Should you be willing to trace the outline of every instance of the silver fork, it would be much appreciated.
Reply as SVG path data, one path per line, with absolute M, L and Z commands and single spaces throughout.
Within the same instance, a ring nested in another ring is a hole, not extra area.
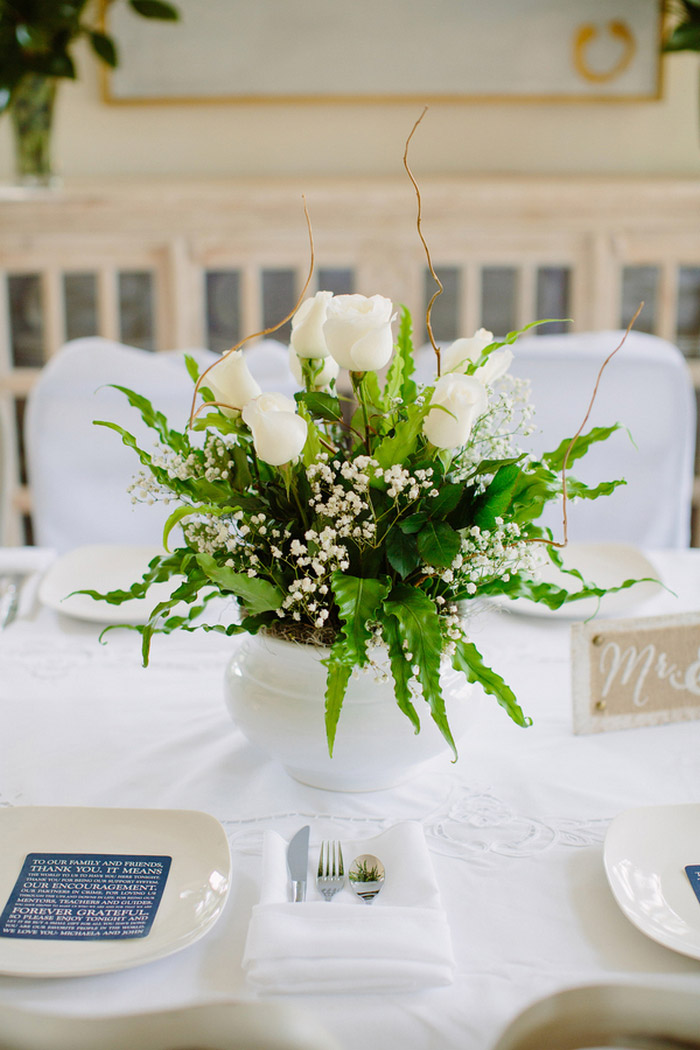
M 342 888 L 344 881 L 344 869 L 341 845 L 338 841 L 332 840 L 322 842 L 320 851 L 317 878 L 317 887 L 328 902 Z

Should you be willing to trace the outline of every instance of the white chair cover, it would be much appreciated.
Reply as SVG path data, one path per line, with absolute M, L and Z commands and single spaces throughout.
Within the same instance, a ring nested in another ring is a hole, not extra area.
M 294 1005 L 286 1003 L 220 1001 L 157 1011 L 105 1016 L 71 1016 L 32 1011 L 0 1003 L 0 1050 L 97 1050 L 173 1050 L 177 1047 L 197 1047 L 201 1050 L 341 1050 L 338 1042 L 317 1021 L 314 1015 Z
M 189 415 L 193 386 L 184 364 L 184 351 L 152 353 L 96 337 L 70 341 L 47 363 L 29 397 L 25 430 L 28 472 L 33 501 L 34 543 L 63 551 L 92 543 L 160 544 L 164 523 L 173 506 L 132 504 L 127 488 L 141 466 L 134 451 L 125 447 L 115 431 L 93 425 L 95 419 L 117 422 L 128 429 L 146 451 L 153 451 L 155 437 L 120 391 L 112 389 L 109 384 L 123 385 L 150 399 L 154 407 L 165 414 L 171 427 L 185 429 Z M 245 351 L 249 367 L 263 389 L 275 389 L 291 396 L 296 387 L 289 371 L 286 348 L 273 340 L 265 340 Z M 204 349 L 189 352 L 203 368 L 217 359 L 215 354 Z
M 700 1002 L 695 990 L 646 985 L 632 986 L 609 984 L 569 988 L 539 1000 L 521 1012 L 508 1026 L 491 1050 L 575 1050 L 594 1047 L 621 1047 L 640 1050 L 700 1050 Z
M 623 542 L 651 548 L 675 548 L 689 546 L 696 428 L 696 409 L 692 382 L 685 359 L 676 346 L 656 336 L 632 331 L 603 373 L 595 403 L 585 430 L 618 422 L 624 427 L 603 443 L 592 447 L 584 459 L 573 464 L 570 473 L 589 484 L 621 477 L 628 483 L 609 496 L 568 505 L 568 539 L 581 542 Z M 574 436 L 585 416 L 601 365 L 623 338 L 623 331 L 521 337 L 513 346 L 514 358 L 510 373 L 530 380 L 537 432 L 528 441 L 527 447 L 537 453 L 553 450 L 563 439 Z M 549 507 L 542 520 L 552 528 L 557 539 L 563 538 L 561 505 Z M 423 347 L 419 353 L 421 378 L 424 382 L 434 375 L 433 350 Z

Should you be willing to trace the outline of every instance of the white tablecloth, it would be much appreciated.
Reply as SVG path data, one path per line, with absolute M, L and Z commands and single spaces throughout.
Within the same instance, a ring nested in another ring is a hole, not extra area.
M 534 726 L 520 730 L 490 699 L 456 766 L 446 758 L 414 782 L 388 792 L 343 795 L 299 785 L 245 741 L 227 715 L 221 691 L 224 665 L 233 642 L 212 634 L 175 635 L 154 640 L 151 667 L 141 668 L 138 635 L 128 631 L 111 631 L 104 646 L 97 643 L 98 628 L 41 608 L 0 633 L 0 805 L 94 805 L 201 809 L 218 817 L 228 833 L 233 857 L 233 885 L 222 919 L 201 941 L 167 958 L 116 974 L 49 980 L 0 977 L 0 1001 L 41 1009 L 95 1014 L 253 996 L 240 965 L 247 926 L 257 895 L 263 833 L 268 828 L 290 836 L 302 823 L 311 822 L 316 836 L 361 838 L 409 818 L 423 823 L 452 932 L 459 973 L 453 986 L 409 995 L 297 996 L 347 1048 L 425 1050 L 487 1050 L 508 1021 L 525 1005 L 551 991 L 590 981 L 672 983 L 700 991 L 700 962 L 663 948 L 636 930 L 620 912 L 607 885 L 602 863 L 603 839 L 610 820 L 622 810 L 641 805 L 700 801 L 700 721 L 579 737 L 572 734 L 568 624 L 488 609 L 472 619 L 472 636 L 487 659 L 509 680 Z M 666 591 L 643 609 L 646 615 L 700 608 L 700 551 L 653 553 L 651 558 L 674 595 Z

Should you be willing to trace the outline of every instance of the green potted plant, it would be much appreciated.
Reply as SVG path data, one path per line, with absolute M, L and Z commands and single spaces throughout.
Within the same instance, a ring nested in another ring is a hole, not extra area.
M 173 429 L 164 415 L 137 391 L 117 386 L 158 439 L 152 453 L 116 422 L 98 419 L 136 453 L 142 467 L 130 487 L 133 501 L 166 501 L 172 508 L 164 529 L 163 550 L 127 590 L 79 592 L 114 605 L 135 598 L 152 599 L 151 586 L 171 582 L 171 595 L 154 605 L 146 623 L 131 626 L 141 634 L 145 665 L 154 635 L 201 629 L 243 636 L 232 652 L 225 675 L 226 702 L 239 730 L 302 782 L 331 790 L 373 790 L 397 784 L 445 749 L 457 756 L 457 742 L 473 719 L 472 685 L 481 686 L 520 727 L 531 724 L 507 682 L 483 660 L 470 634 L 468 607 L 482 599 L 529 599 L 556 610 L 567 602 L 607 593 L 573 569 L 564 569 L 559 549 L 566 544 L 566 498 L 591 500 L 612 493 L 622 480 L 603 481 L 591 487 L 569 475 L 568 467 L 617 430 L 618 424 L 583 430 L 539 458 L 526 450 L 532 424 L 527 384 L 509 374 L 513 344 L 532 324 L 499 340 L 484 329 L 441 348 L 432 335 L 431 308 L 442 288 L 423 239 L 430 270 L 439 286 L 425 313 L 436 366 L 427 384 L 417 383 L 411 314 L 382 295 L 336 295 L 324 289 L 307 298 L 314 263 L 295 309 L 274 328 L 245 338 L 201 373 L 193 358 L 185 358 L 193 385 L 189 424 L 184 431 Z M 300 388 L 293 398 L 260 389 L 244 359 L 242 345 L 291 320 L 289 366 Z M 562 500 L 565 536 L 559 541 L 539 520 L 546 504 Z M 538 566 L 549 559 L 572 579 L 573 590 L 541 580 Z M 221 597 L 238 608 L 207 615 Z M 418 197 L 417 228 L 422 240 L 420 193 L 403 157 Z M 337 379 L 342 369 L 352 385 L 352 397 Z
M 510 687 L 482 658 L 469 634 L 466 606 L 482 598 L 528 598 L 556 610 L 565 602 L 606 593 L 571 569 L 574 593 L 537 579 L 540 558 L 562 565 L 558 542 L 537 521 L 546 504 L 567 495 L 591 500 L 612 492 L 621 481 L 606 481 L 590 488 L 564 471 L 594 444 L 605 440 L 617 427 L 596 427 L 539 458 L 525 453 L 531 418 L 525 387 L 507 374 L 517 331 L 500 340 L 482 330 L 441 350 L 437 378 L 423 387 L 415 383 L 411 318 L 405 307 L 396 311 L 397 333 L 393 336 L 394 305 L 382 296 L 337 296 L 322 290 L 304 301 L 293 317 L 291 361 L 303 379 L 295 399 L 259 390 L 238 348 L 200 375 L 192 358 L 188 362 L 199 403 L 188 431 L 175 430 L 146 397 L 118 386 L 159 438 L 153 454 L 117 423 L 100 420 L 135 451 L 143 467 L 130 489 L 135 500 L 167 500 L 173 508 L 165 528 L 163 553 L 152 560 L 141 581 L 122 591 L 84 593 L 116 605 L 135 597 L 148 599 L 151 585 L 172 580 L 172 595 L 155 605 L 146 624 L 134 626 L 142 636 L 145 663 L 154 634 L 202 629 L 246 636 L 235 648 L 226 674 L 227 705 L 239 729 L 301 781 L 338 790 L 368 790 L 389 786 L 447 747 L 454 751 L 472 710 L 467 683 L 479 683 L 521 727 L 530 724 Z M 238 603 L 241 616 L 210 621 L 202 615 L 210 600 L 222 596 Z M 349 420 L 334 378 L 338 367 L 349 369 L 357 407 Z M 377 375 L 389 363 L 384 382 Z
M 117 67 L 119 58 L 115 41 L 103 28 L 102 15 L 114 0 L 107 0 L 96 10 L 93 0 L 0 0 L 0 114 L 8 110 L 12 118 L 15 141 L 17 174 L 20 182 L 29 185 L 49 185 L 53 178 L 51 162 L 51 130 L 57 84 L 61 78 L 76 79 L 77 73 L 72 51 L 77 40 L 86 38 L 98 59 L 111 67 Z M 135 13 L 146 18 L 174 21 L 180 17 L 177 9 L 165 0 L 125 0 Z

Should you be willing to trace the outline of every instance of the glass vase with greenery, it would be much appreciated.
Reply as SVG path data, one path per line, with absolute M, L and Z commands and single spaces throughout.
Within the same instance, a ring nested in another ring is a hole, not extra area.
M 89 0 L 0 0 L 0 113 L 9 112 L 13 123 L 17 177 L 21 183 L 33 185 L 50 185 L 54 178 L 51 155 L 52 128 L 57 84 L 62 79 L 76 79 L 77 71 L 72 52 L 78 40 L 86 39 L 99 60 L 113 68 L 118 65 L 119 57 L 116 41 L 104 30 L 104 14 L 115 0 L 106 0 L 100 6 Z M 132 11 L 146 18 L 174 21 L 179 19 L 178 10 L 165 0 L 126 0 Z

